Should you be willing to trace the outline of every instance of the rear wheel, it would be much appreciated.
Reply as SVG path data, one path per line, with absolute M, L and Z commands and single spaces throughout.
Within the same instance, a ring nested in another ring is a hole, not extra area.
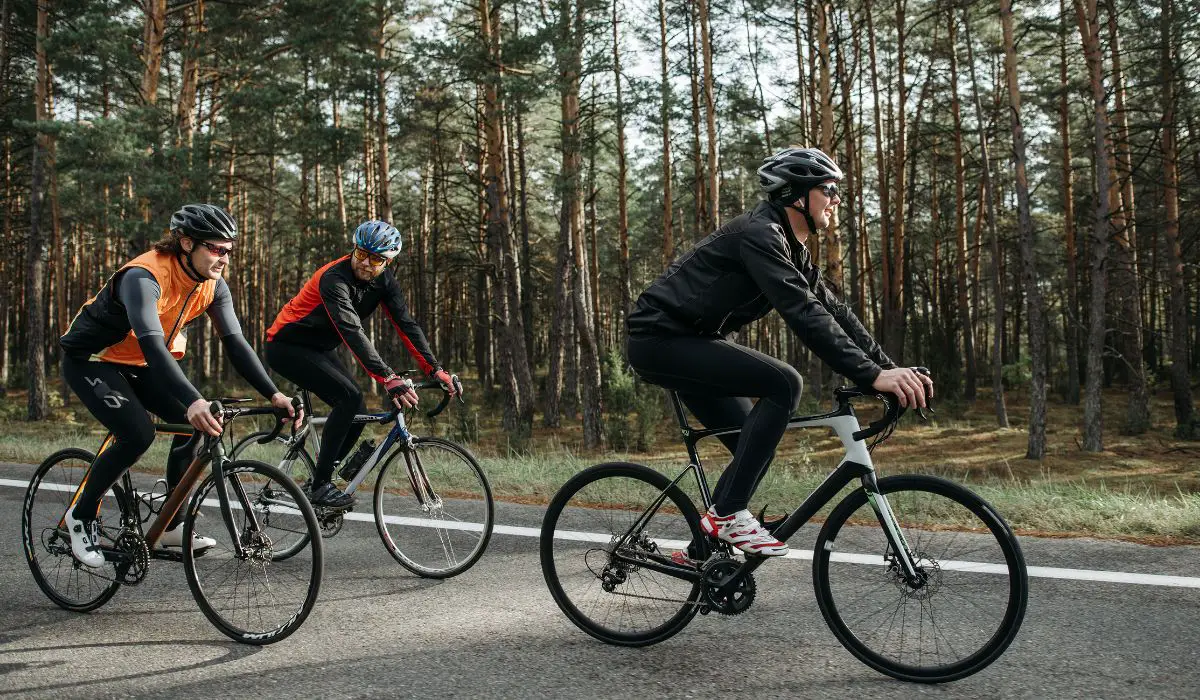
M 32 574 L 39 587 L 54 603 L 68 610 L 86 612 L 98 608 L 111 599 L 120 586 L 114 561 L 110 557 L 102 567 L 94 569 L 83 565 L 72 556 L 70 538 L 62 519 L 96 456 L 90 452 L 76 447 L 53 453 L 36 470 L 27 489 L 22 510 L 22 530 L 24 551 Z M 103 496 L 97 515 L 100 526 L 100 544 L 111 553 L 122 528 L 122 517 L 125 494 L 116 486 Z
M 586 469 L 565 483 L 548 506 L 541 530 L 540 552 L 543 574 L 554 599 L 569 619 L 591 636 L 611 644 L 639 646 L 662 642 L 683 629 L 696 614 L 703 601 L 697 566 L 708 558 L 708 543 L 699 528 L 699 515 L 691 500 L 664 475 L 645 466 L 629 463 L 606 463 Z

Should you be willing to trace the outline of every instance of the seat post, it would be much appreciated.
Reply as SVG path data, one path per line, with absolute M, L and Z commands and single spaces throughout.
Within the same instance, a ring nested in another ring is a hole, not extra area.
M 668 390 L 680 429 L 686 432 L 691 430 L 687 420 L 685 410 L 677 391 L 673 390 Z

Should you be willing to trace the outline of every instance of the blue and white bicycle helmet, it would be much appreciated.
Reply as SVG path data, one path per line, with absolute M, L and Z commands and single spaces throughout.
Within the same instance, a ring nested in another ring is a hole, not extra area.
M 393 258 L 401 252 L 402 244 L 401 235 L 395 227 L 386 222 L 375 220 L 370 220 L 359 225 L 354 234 L 354 245 L 368 252 L 380 255 L 389 259 Z

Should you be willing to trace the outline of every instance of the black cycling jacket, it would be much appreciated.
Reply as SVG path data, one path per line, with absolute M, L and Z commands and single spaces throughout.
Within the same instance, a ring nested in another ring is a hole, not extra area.
M 776 308 L 794 333 L 824 362 L 842 375 L 862 386 L 870 386 L 882 369 L 895 366 L 848 306 L 838 299 L 822 281 L 806 247 L 795 240 L 782 208 L 762 201 L 754 209 L 731 220 L 680 257 L 640 296 L 627 322 L 630 335 L 685 335 L 725 337 Z
M 279 313 L 267 333 L 267 340 L 291 343 L 325 351 L 331 350 L 344 342 L 358 361 L 375 380 L 382 382 L 394 371 L 380 356 L 364 330 L 362 320 L 381 305 L 409 351 L 427 375 L 441 368 L 429 347 L 422 329 L 411 316 L 398 283 L 389 269 L 370 281 L 360 281 L 354 274 L 350 257 L 346 256 L 321 267 Z

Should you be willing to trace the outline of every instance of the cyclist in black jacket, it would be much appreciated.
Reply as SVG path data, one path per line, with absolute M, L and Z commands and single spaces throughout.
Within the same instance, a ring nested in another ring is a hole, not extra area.
M 400 232 L 384 221 L 366 221 L 355 230 L 352 253 L 322 266 L 283 308 L 267 332 L 266 357 L 272 369 L 298 385 L 311 391 L 332 407 L 322 437 L 314 478 L 307 490 L 314 505 L 341 508 L 351 506 L 355 499 L 331 483 L 336 462 L 346 456 L 362 432 L 363 424 L 352 423 L 355 414 L 366 412 L 362 391 L 334 352 L 343 342 L 371 377 L 384 385 L 398 409 L 417 405 L 417 395 L 380 356 L 364 329 L 362 320 L 381 307 L 403 340 L 406 348 L 427 375 L 438 378 L 453 396 L 457 390 L 450 376 L 437 362 L 419 325 L 411 316 L 398 282 L 387 266 L 401 250 Z
M 853 313 L 823 283 L 805 245 L 808 237 L 825 228 L 841 200 L 837 184 L 844 177 L 839 167 L 819 149 L 788 148 L 766 159 L 758 171 L 764 202 L 720 227 L 679 258 L 640 296 L 628 320 L 628 359 L 635 371 L 647 381 L 678 391 L 684 404 L 708 427 L 743 425 L 742 433 L 721 438 L 734 457 L 714 488 L 714 504 L 700 522 L 705 532 L 746 552 L 762 556 L 786 555 L 787 545 L 773 537 L 748 510 L 749 499 L 768 468 L 791 415 L 797 407 L 803 384 L 800 374 L 789 364 L 731 341 L 728 335 L 777 308 L 793 332 L 824 362 L 856 384 L 899 395 L 902 405 L 925 406 L 926 395 L 932 395 L 932 379 L 906 368 L 897 368 Z

